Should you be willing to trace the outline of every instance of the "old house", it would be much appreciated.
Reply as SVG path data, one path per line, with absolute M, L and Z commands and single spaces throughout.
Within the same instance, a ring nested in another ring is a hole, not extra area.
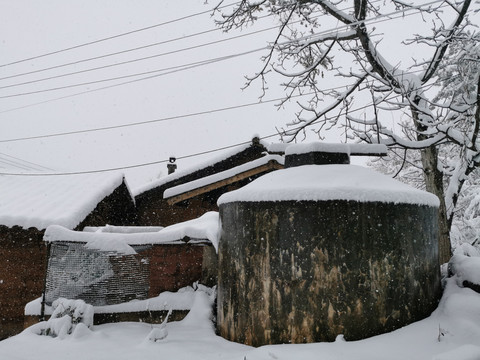
M 282 149 L 271 149 L 266 145 L 262 143 L 255 137 L 250 144 L 243 145 L 236 148 L 228 153 L 185 170 L 179 170 L 168 175 L 137 190 L 135 196 L 139 225 L 158 225 L 165 226 L 196 218 L 209 211 L 218 211 L 217 200 L 222 194 L 239 188 L 249 183 L 260 176 L 272 171 L 283 168 L 283 162 Z
M 118 291 L 115 281 L 98 286 L 87 289 L 88 296 L 98 296 L 99 301 L 128 301 L 128 296 L 142 293 L 141 297 L 149 299 L 164 291 L 176 291 L 182 287 L 209 276 L 212 266 L 216 267 L 216 255 L 211 246 L 201 247 L 183 238 L 176 239 L 175 243 L 158 246 L 154 243 L 130 244 L 134 252 L 118 257 L 106 257 L 101 261 L 98 253 L 83 255 L 85 243 L 81 241 L 69 241 L 73 238 L 87 238 L 91 235 L 78 235 L 86 227 L 100 227 L 96 231 L 110 233 L 99 237 L 100 242 L 113 236 L 117 239 L 135 237 L 134 232 L 143 232 L 140 227 L 162 226 L 171 228 L 176 224 L 199 218 L 211 211 L 218 211 L 217 200 L 224 193 L 240 188 L 266 173 L 283 168 L 283 147 L 264 145 L 256 137 L 251 143 L 238 147 L 234 150 L 188 169 L 177 171 L 136 191 L 135 202 L 131 197 L 128 188 L 119 176 L 105 175 L 99 176 L 51 177 L 24 178 L 7 186 L 17 192 L 22 188 L 26 190 L 20 195 L 3 196 L 5 208 L 0 211 L 2 249 L 12 248 L 9 253 L 1 254 L 6 262 L 11 262 L 13 271 L 1 269 L 0 276 L 6 279 L 9 273 L 15 275 L 14 279 L 9 278 L 7 290 L 0 295 L 0 310 L 7 309 L 3 338 L 21 330 L 23 308 L 26 303 L 39 298 L 44 286 L 48 286 L 45 242 L 42 241 L 46 228 L 53 225 L 65 228 L 66 239 L 58 238 L 48 242 L 59 252 L 52 255 L 58 260 L 67 242 L 72 254 L 76 252 L 87 259 L 91 254 L 109 271 L 126 274 L 125 265 L 134 266 L 129 273 L 138 273 L 140 280 L 126 276 L 122 279 L 133 286 L 130 295 L 123 289 Z M 103 227 L 107 224 L 112 225 L 136 225 L 140 228 L 127 228 Z M 20 259 L 27 258 L 27 253 L 30 258 L 28 268 Z M 169 170 L 175 170 L 175 163 L 169 163 Z M 13 204 L 29 204 L 25 208 Z M 17 251 L 22 255 L 13 255 L 11 251 Z M 69 281 L 69 287 L 78 285 Z M 125 230 L 133 234 L 122 234 Z M 58 285 L 55 291 L 60 289 L 63 285 Z M 144 286 L 137 292 L 143 281 Z M 77 234 L 73 237 L 71 229 Z M 159 236 L 152 233 L 150 237 Z M 8 298 L 14 299 L 7 303 Z
M 0 176 L 0 338 L 2 339 L 20 332 L 23 328 L 24 307 L 26 303 L 40 296 L 43 288 L 46 265 L 46 248 L 43 238 L 45 230 L 49 225 L 60 225 L 68 229 L 81 229 L 86 226 L 96 226 L 108 224 L 123 225 L 134 225 L 136 216 L 134 202 L 122 174 L 89 174 L 91 175 L 39 176 Z

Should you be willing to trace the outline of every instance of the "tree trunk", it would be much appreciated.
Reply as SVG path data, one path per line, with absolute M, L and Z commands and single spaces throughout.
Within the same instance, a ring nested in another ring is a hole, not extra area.
M 440 199 L 439 215 L 439 258 L 440 264 L 446 263 L 450 260 L 451 254 L 451 246 L 447 214 L 445 201 L 445 197 L 443 183 L 443 174 L 438 168 L 438 156 L 437 149 L 435 146 L 431 146 L 421 151 L 421 155 L 424 172 L 424 177 L 427 191 L 436 195 Z

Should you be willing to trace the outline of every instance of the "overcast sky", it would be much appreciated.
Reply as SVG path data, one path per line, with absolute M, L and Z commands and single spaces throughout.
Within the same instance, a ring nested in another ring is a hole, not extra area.
M 74 96 L 70 95 L 160 74 L 159 72 L 112 81 L 20 96 L 0 98 L 0 140 L 49 134 L 175 117 L 256 102 L 260 92 L 259 88 L 242 91 L 245 75 L 254 73 L 259 68 L 262 51 L 211 64 L 110 88 Z M 57 171 L 82 171 L 125 166 L 164 160 L 172 155 L 180 157 L 247 141 L 255 134 L 263 136 L 275 133 L 275 126 L 283 125 L 292 118 L 292 110 L 279 112 L 270 103 L 262 105 L 156 122 L 146 125 L 58 137 L 0 143 L 0 152 L 39 164 Z M 225 34 L 216 28 L 212 19 L 207 13 L 110 40 L 20 63 L 0 67 L 0 87 L 8 86 L 122 62 L 153 56 L 149 59 L 59 78 L 0 89 L 0 96 L 15 95 L 174 67 L 241 53 L 264 47 L 271 34 L 263 33 L 179 52 L 175 51 L 232 37 L 240 33 Z M 159 24 L 209 10 L 213 5 L 205 5 L 203 0 L 183 2 L 173 1 L 43 1 L 0 1 L 0 13 L 1 65 Z M 22 76 L 7 77 L 183 37 L 187 38 L 135 51 Z M 134 187 L 166 170 L 166 163 L 126 172 Z M 267 21 L 257 29 L 272 27 L 272 23 Z M 179 167 L 189 166 L 186 160 L 179 162 Z M 12 166 L 8 171 L 23 171 Z M 189 36 L 200 32 L 208 32 L 202 35 Z M 201 161 L 195 157 L 189 161 Z M 159 56 L 168 52 L 176 53 Z
M 182 157 L 248 141 L 255 135 L 265 136 L 275 134 L 277 129 L 293 119 L 296 106 L 292 104 L 279 111 L 270 103 L 243 107 L 239 106 L 256 102 L 261 92 L 259 84 L 243 91 L 244 75 L 252 75 L 261 68 L 260 58 L 266 51 L 252 51 L 265 47 L 274 35 L 274 30 L 262 31 L 276 25 L 271 18 L 262 19 L 252 28 L 226 34 L 216 28 L 208 10 L 217 2 L 199 0 L 177 1 L 131 0 L 76 1 L 54 0 L 43 1 L 21 0 L 0 0 L 0 172 L 29 172 L 34 166 L 6 156 L 11 156 L 49 168 L 51 172 L 76 172 L 121 167 L 166 160 L 171 156 Z M 132 187 L 137 187 L 161 174 L 166 175 L 166 163 L 124 171 Z M 17 141 L 7 140 L 112 126 L 154 120 L 163 120 L 137 126 L 63 136 Z M 272 80 L 264 101 L 282 96 L 282 89 Z M 206 156 L 178 160 L 179 168 L 184 168 Z M 389 42 L 399 42 L 399 32 L 394 30 L 383 44 L 388 50 Z M 88 61 L 83 60 L 141 47 L 152 45 L 146 48 Z M 65 51 L 58 51 L 110 37 L 115 38 Z M 57 53 L 26 61 L 15 62 L 51 52 Z M 340 133 L 335 133 L 328 140 L 342 141 Z M 179 65 L 193 64 L 194 68 L 178 70 Z M 198 66 L 198 61 L 215 61 L 207 65 Z M 236 55 L 229 60 L 217 61 L 220 57 Z M 410 20 L 410 24 L 421 24 L 418 18 Z M 406 24 L 404 20 L 391 26 L 397 27 Z M 400 51 L 406 59 L 413 54 Z M 227 111 L 215 111 L 229 107 L 237 107 Z M 204 115 L 186 116 L 204 111 Z M 110 82 L 102 80 L 123 77 Z M 112 66 L 128 60 L 128 64 Z M 268 141 L 279 141 L 276 136 Z M 239 35 L 244 37 L 226 40 Z M 129 35 L 117 36 L 132 31 Z

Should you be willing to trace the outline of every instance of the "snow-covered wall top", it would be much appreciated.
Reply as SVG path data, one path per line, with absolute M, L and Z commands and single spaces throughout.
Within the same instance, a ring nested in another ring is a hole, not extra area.
M 266 143 L 262 142 L 262 143 L 265 147 L 269 153 L 284 153 L 287 147 L 292 145 L 289 143 Z
M 123 233 L 97 232 L 89 232 L 73 231 L 60 226 L 53 225 L 48 227 L 44 236 L 44 241 L 51 242 L 59 241 L 80 242 L 85 243 L 88 248 L 104 251 L 110 251 L 125 254 L 131 254 L 136 252 L 130 246 L 135 245 L 158 244 L 170 243 L 180 241 L 185 237 L 201 240 L 209 240 L 217 250 L 219 226 L 219 221 L 218 212 L 209 212 L 196 219 L 172 225 L 155 232 Z
M 168 198 L 211 184 L 224 180 L 244 172 L 266 164 L 270 161 L 275 161 L 278 163 L 283 165 L 284 161 L 284 157 L 277 155 L 266 155 L 266 156 L 230 169 L 196 180 L 167 189 L 164 193 L 164 198 Z
M 40 230 L 44 229 L 53 224 L 61 225 L 69 229 L 75 228 L 104 198 L 112 193 L 123 182 L 123 173 L 106 173 L 102 174 L 68 175 L 62 176 L 0 176 L 0 224 L 8 227 L 19 226 L 25 228 L 34 227 Z
M 291 201 L 310 201 L 347 200 L 368 202 L 402 203 L 424 205 L 439 207 L 439 200 L 435 195 L 416 189 L 370 169 L 353 165 L 306 165 L 277 171 L 265 175 L 240 189 L 222 195 L 218 201 L 218 205 L 231 202 Z
M 317 142 L 308 143 L 292 144 L 286 147 L 285 151 L 285 155 L 302 154 L 313 152 L 340 153 L 351 154 L 363 154 L 367 155 L 371 153 L 386 153 L 387 149 L 386 145 L 382 144 L 353 144 L 331 143 Z
M 90 232 L 111 233 L 134 233 L 153 232 L 157 232 L 163 229 L 165 227 L 157 226 L 125 226 L 105 225 L 107 226 L 96 227 L 92 227 L 88 226 L 83 228 L 83 232 Z
M 94 309 L 95 314 L 108 313 L 106 314 L 117 313 L 149 311 L 176 310 L 189 310 L 193 307 L 196 295 L 199 291 L 211 296 L 214 294 L 214 289 L 208 288 L 201 284 L 197 284 L 197 290 L 189 286 L 180 289 L 176 292 L 162 292 L 156 297 L 143 300 L 137 300 L 137 299 L 124 303 L 112 305 L 100 306 L 95 306 Z M 40 297 L 28 303 L 25 307 L 25 315 L 31 315 L 36 316 L 41 315 L 42 311 L 42 298 Z M 44 310 L 46 315 L 51 315 L 53 311 L 52 307 L 46 304 Z

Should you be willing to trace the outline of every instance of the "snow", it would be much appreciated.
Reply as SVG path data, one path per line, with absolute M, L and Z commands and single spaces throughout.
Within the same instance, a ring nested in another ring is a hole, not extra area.
M 107 226 L 96 227 L 92 227 L 88 226 L 83 228 L 83 232 L 91 232 L 112 233 L 131 233 L 154 232 L 158 232 L 164 228 L 160 226 L 123 226 L 105 225 Z
M 275 161 L 279 164 L 284 164 L 284 157 L 277 155 L 268 155 L 252 161 L 230 169 L 183 184 L 167 189 L 164 193 L 164 198 L 169 198 L 192 190 L 218 182 L 225 180 L 234 176 L 266 164 L 271 161 Z
M 218 212 L 207 212 L 199 218 L 172 225 L 155 232 L 141 232 L 137 233 L 127 232 L 114 233 L 110 232 L 87 232 L 73 231 L 61 226 L 55 225 L 49 226 L 45 232 L 44 241 L 50 242 L 57 241 L 82 242 L 89 248 L 107 251 L 113 251 L 124 254 L 136 254 L 131 246 L 138 245 L 172 243 L 182 241 L 186 237 L 194 240 L 209 240 L 217 250 L 219 226 L 219 219 Z M 128 230 L 133 230 L 130 226 Z
M 297 154 L 302 154 L 314 152 L 339 153 L 343 153 L 350 154 L 350 149 L 348 144 L 334 143 L 314 142 L 310 142 L 312 143 L 307 143 L 293 144 L 287 147 L 285 151 L 285 156 Z
M 480 287 L 480 257 L 476 256 L 466 256 L 461 254 L 455 253 L 449 262 L 449 266 L 454 273 L 453 277 L 456 281 L 458 286 L 463 286 L 463 282 L 467 281 Z
M 183 170 L 178 170 L 173 173 L 159 179 L 146 184 L 138 188 L 133 190 L 133 194 L 135 197 L 141 194 L 154 188 L 159 187 L 168 183 L 175 180 L 199 170 L 206 168 L 229 158 L 246 149 L 252 145 L 252 143 L 246 143 L 228 151 L 223 152 L 217 156 L 209 158 L 208 160 L 198 163 Z
M 314 142 L 306 143 L 292 144 L 285 148 L 285 155 L 302 154 L 313 152 L 338 153 L 353 154 L 359 155 L 362 154 L 367 155 L 371 153 L 378 154 L 387 154 L 387 146 L 382 144 L 356 144 L 336 143 Z
M 112 193 L 123 182 L 123 173 L 104 173 L 100 174 L 54 176 L 41 175 L 37 176 L 0 176 L 0 224 L 8 227 L 19 226 L 25 228 L 33 227 L 42 230 L 53 224 L 61 225 L 69 229 L 75 228 L 104 198 Z
M 416 189 L 370 169 L 353 165 L 306 165 L 276 171 L 265 175 L 240 189 L 222 195 L 218 201 L 219 205 L 231 202 L 288 201 L 316 201 L 341 200 L 367 202 L 402 203 L 424 205 L 438 207 L 440 202 L 435 195 Z
M 265 147 L 269 153 L 285 153 L 286 148 L 292 145 L 289 143 L 262 143 Z
M 74 332 L 78 325 L 84 325 L 87 329 L 93 326 L 94 313 L 93 306 L 87 304 L 82 300 L 72 300 L 60 298 L 55 300 L 52 305 L 53 311 L 49 320 L 36 327 L 36 331 L 37 335 L 46 335 L 62 339 L 73 332 Z
M 134 300 L 124 303 L 112 305 L 98 306 L 93 306 L 93 311 L 98 314 L 105 313 L 122 313 L 148 311 L 177 310 L 191 310 L 193 305 L 196 291 L 202 291 L 212 296 L 213 296 L 215 290 L 204 286 L 200 284 L 194 284 L 194 287 L 188 286 L 180 289 L 176 292 L 170 292 L 168 291 L 160 293 L 157 297 L 150 298 L 145 300 Z M 25 315 L 41 315 L 41 298 L 38 298 L 28 303 L 25 307 Z M 49 315 L 52 314 L 53 310 L 51 306 L 45 305 L 45 314 Z
M 149 340 L 154 329 L 161 329 L 161 325 L 155 325 L 144 323 L 119 323 L 94 326 L 90 330 L 85 326 L 77 326 L 74 332 L 62 339 L 36 335 L 36 331 L 43 325 L 34 325 L 18 335 L 0 342 L 0 359 L 23 360 L 52 360 L 68 358 L 70 360 L 92 359 L 101 360 L 118 360 L 170 358 L 180 360 L 209 360 L 213 359 L 226 360 L 289 360 L 293 359 L 310 360 L 325 359 L 386 360 L 467 360 L 480 359 L 480 295 L 469 289 L 458 287 L 454 279 L 448 279 L 442 299 L 436 311 L 428 318 L 405 327 L 393 332 L 359 341 L 345 341 L 341 335 L 333 343 L 291 344 L 264 346 L 257 348 L 230 342 L 216 335 L 211 320 L 211 306 L 214 296 L 202 291 L 196 291 L 192 303 L 192 309 L 185 320 L 163 324 L 167 336 L 157 341 Z
M 101 251 L 104 252 L 114 252 L 120 255 L 134 255 L 138 253 L 129 245 L 123 241 L 119 241 L 114 238 L 110 238 L 94 237 L 87 242 L 84 247 L 88 249 Z
M 166 238 L 175 239 L 173 238 L 181 239 L 186 236 L 187 236 L 193 239 L 209 239 L 216 250 L 218 249 L 219 229 L 219 216 L 218 212 L 208 212 L 197 219 L 176 224 L 166 227 L 158 233 Z

